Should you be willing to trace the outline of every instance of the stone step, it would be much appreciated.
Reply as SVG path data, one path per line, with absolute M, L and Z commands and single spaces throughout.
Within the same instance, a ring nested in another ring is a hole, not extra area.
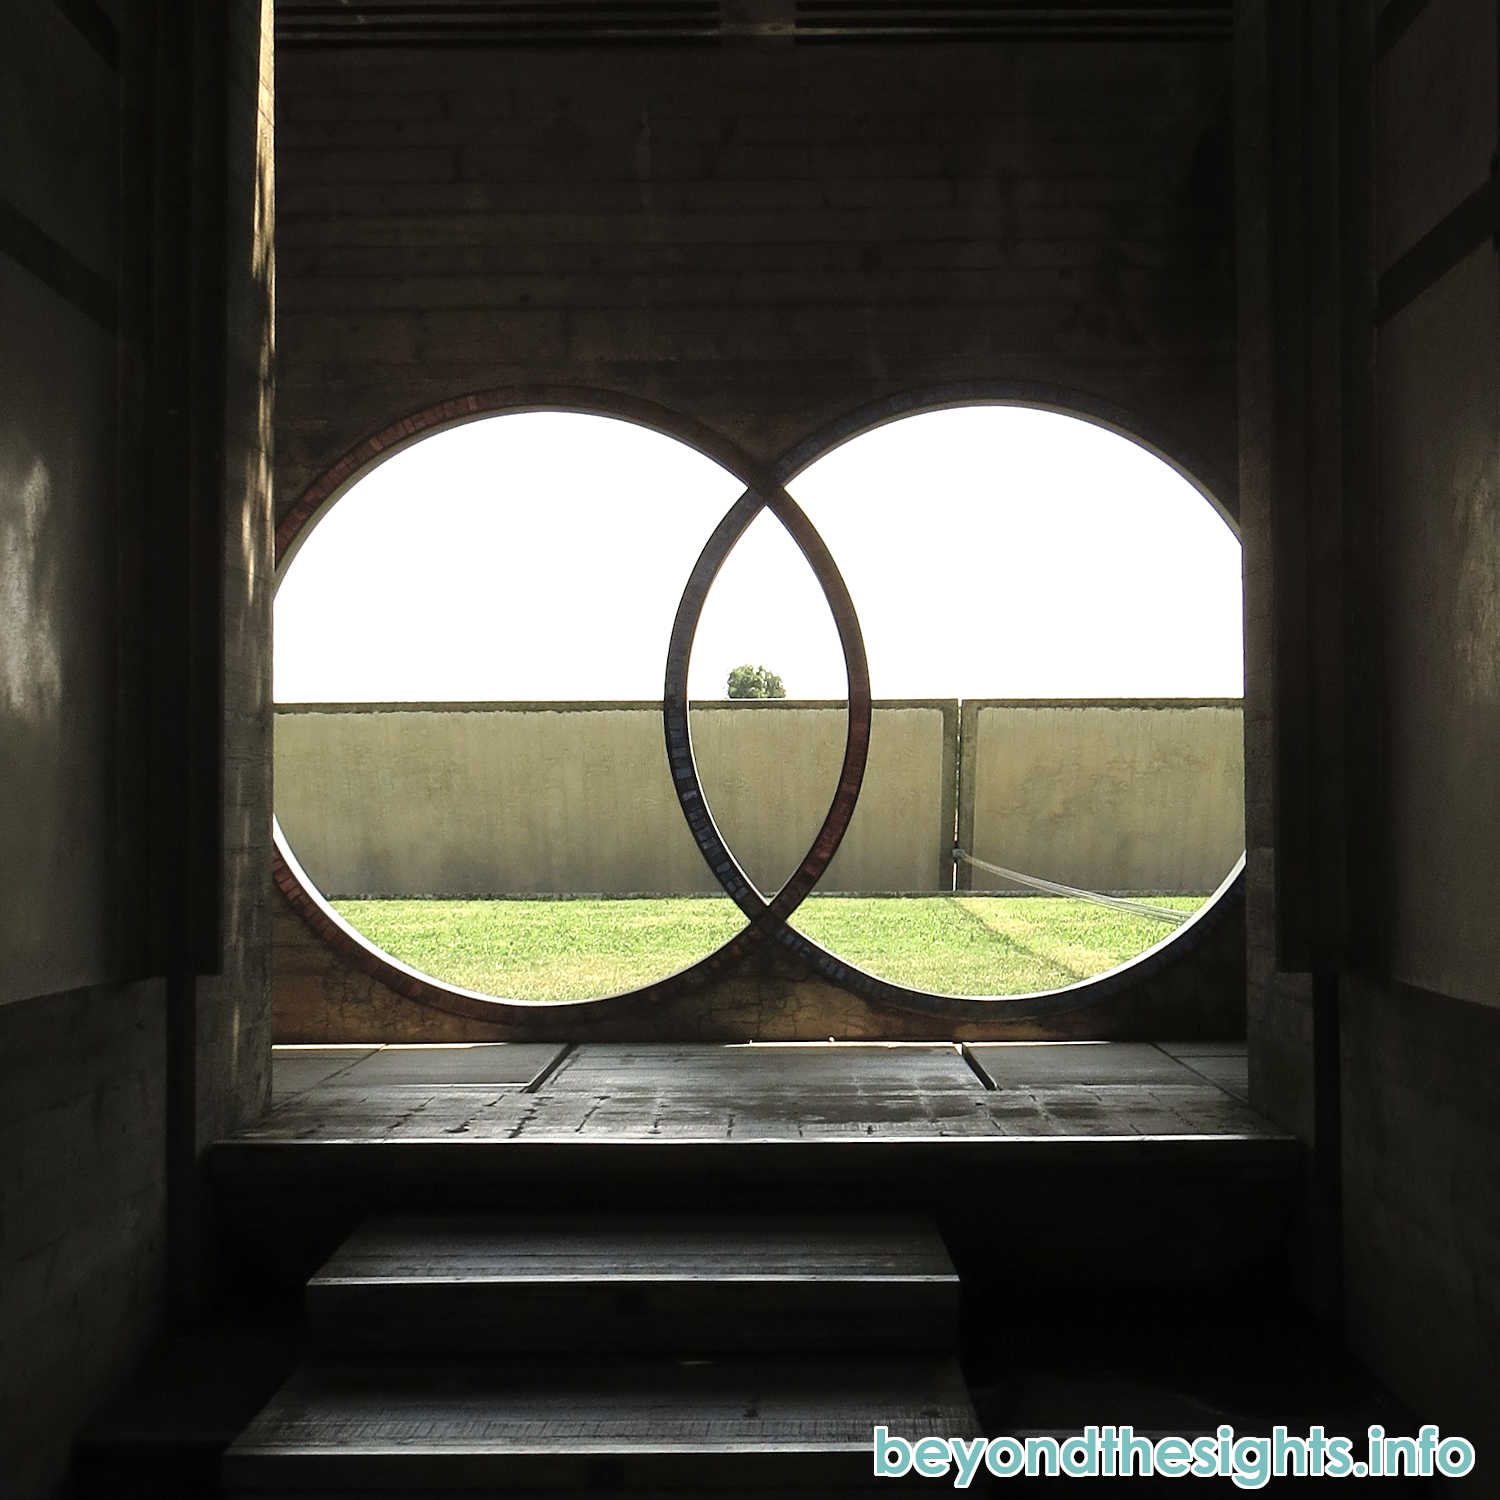
M 672 1216 L 507 1218 L 490 1215 L 379 1217 L 366 1221 L 307 1283 L 306 1304 L 314 1334 L 327 1349 L 423 1352 L 585 1350 L 596 1353 L 763 1351 L 952 1350 L 957 1336 L 960 1280 L 932 1222 L 909 1216 Z
M 952 1358 L 907 1357 L 898 1359 L 805 1358 L 494 1364 L 490 1362 L 311 1364 L 293 1376 L 227 1451 L 221 1476 L 230 1495 L 437 1495 L 466 1491 L 821 1495 L 890 1494 L 894 1481 L 873 1478 L 872 1432 L 878 1424 L 903 1437 L 979 1435 L 962 1374 Z
M 1072 1295 L 1079 1286 L 1131 1295 L 1147 1289 L 1196 1292 L 1280 1266 L 1302 1170 L 1300 1145 L 1262 1123 L 1258 1133 L 1139 1134 L 1120 1128 L 1093 1090 L 1075 1090 L 1064 1121 L 1059 1103 L 1052 1136 L 798 1138 L 721 1142 L 627 1138 L 515 1141 L 434 1138 L 377 1142 L 317 1138 L 219 1143 L 209 1155 L 225 1257 L 247 1284 L 297 1295 L 338 1246 L 373 1214 L 481 1214 L 501 1205 L 519 1214 L 569 1215 L 582 1204 L 601 1215 L 686 1215 L 704 1207 L 754 1218 L 796 1213 L 880 1213 L 914 1204 L 935 1219 L 966 1287 L 1026 1285 L 1039 1295 Z

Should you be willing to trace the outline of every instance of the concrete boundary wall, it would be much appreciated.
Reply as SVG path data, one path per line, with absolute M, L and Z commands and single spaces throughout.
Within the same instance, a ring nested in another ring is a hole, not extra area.
M 312 880 L 327 896 L 409 896 L 719 894 L 680 813 L 663 750 L 660 705 L 652 702 L 290 705 L 277 709 L 277 814 L 289 843 Z M 1241 728 L 1238 701 L 882 700 L 875 707 L 869 763 L 858 809 L 822 890 L 934 892 L 953 888 L 953 834 L 978 857 L 1068 883 L 1101 890 L 1208 892 L 1218 884 L 1243 849 Z M 775 890 L 799 863 L 827 811 L 843 753 L 847 721 L 842 703 L 785 700 L 699 704 L 692 709 L 694 743 L 706 796 L 730 847 L 762 891 Z M 1004 882 L 964 868 L 960 888 L 1004 888 Z
M 979 859 L 1063 883 L 1098 891 L 1208 893 L 1216 888 L 1244 849 L 1242 708 L 1239 700 L 1168 700 L 968 700 L 963 703 L 960 842 Z M 965 867 L 959 884 L 972 889 L 1013 890 L 1017 887 L 980 869 Z
M 601 703 L 318 705 L 279 708 L 276 735 L 277 814 L 285 836 L 308 874 L 326 895 L 720 894 L 681 814 L 665 757 L 660 704 L 650 702 Z M 763 891 L 779 888 L 804 856 L 827 812 L 843 755 L 848 720 L 842 703 L 785 700 L 696 705 L 691 713 L 695 751 L 710 808 L 736 857 Z M 959 706 L 953 702 L 879 702 L 861 804 L 823 884 L 829 890 L 934 890 L 949 888 Z

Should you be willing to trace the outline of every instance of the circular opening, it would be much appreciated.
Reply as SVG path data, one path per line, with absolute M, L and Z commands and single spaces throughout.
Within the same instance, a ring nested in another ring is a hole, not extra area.
M 703 585 L 686 677 L 694 771 L 722 842 L 760 902 L 791 878 L 844 788 L 850 733 L 848 640 L 831 616 L 824 543 L 859 616 L 874 696 L 868 761 L 847 832 L 816 889 L 795 911 L 787 941 L 842 983 L 935 995 L 1006 996 L 1059 990 L 1118 969 L 1168 941 L 1205 906 L 1243 846 L 1239 711 L 1242 677 L 1239 542 L 1214 505 L 1172 466 L 1113 430 L 1054 411 L 990 402 L 902 416 L 843 441 L 793 473 L 786 490 L 812 528 L 761 506 L 775 486 L 646 425 L 582 412 L 532 411 L 477 418 L 416 439 L 330 496 L 284 550 L 276 607 L 277 815 L 296 874 L 346 935 L 374 947 L 400 972 L 480 996 L 539 1001 L 592 999 L 641 989 L 714 962 L 747 926 L 694 842 L 663 746 L 663 676 L 686 583 L 702 573 L 706 543 L 738 508 L 748 519 Z M 734 677 L 782 686 L 786 697 L 730 699 Z
M 276 809 L 282 836 L 304 875 L 340 919 L 378 949 L 420 974 L 477 994 L 529 1000 L 580 1000 L 640 988 L 700 961 L 745 926 L 743 917 L 710 877 L 683 822 L 661 746 L 661 670 L 682 579 L 742 481 L 692 447 L 653 429 L 604 416 L 552 411 L 489 416 L 424 437 L 366 472 L 325 508 L 283 565 L 275 607 Z
M 1223 885 L 1243 852 L 1241 561 L 1238 538 L 1216 506 L 1176 469 L 1134 441 L 1098 424 L 1052 411 L 991 403 L 922 412 L 867 430 L 809 463 L 787 485 L 837 559 L 862 621 L 876 706 L 864 791 L 838 858 L 792 921 L 799 931 L 837 956 L 897 986 L 942 994 L 1017 995 L 1063 988 L 1117 969 L 1167 940 Z M 951 824 L 950 848 L 887 861 L 877 874 L 874 848 L 902 828 Z M 943 776 L 915 771 L 922 762 L 952 769 L 952 802 Z M 869 894 L 883 885 L 903 892 L 899 902 Z M 925 702 L 960 705 L 947 716 Z

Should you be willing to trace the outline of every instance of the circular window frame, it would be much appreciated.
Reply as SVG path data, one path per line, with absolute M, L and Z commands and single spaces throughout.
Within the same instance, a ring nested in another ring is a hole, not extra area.
M 789 917 L 827 867 L 858 797 L 864 751 L 851 777 L 857 695 L 869 704 L 869 682 L 856 618 L 853 645 L 841 627 L 850 679 L 850 735 L 843 770 L 820 836 L 826 847 L 809 879 L 807 867 L 819 840 L 795 875 L 726 944 L 671 976 L 613 995 L 573 1000 L 539 1000 L 489 995 L 437 980 L 381 950 L 337 913 L 304 872 L 273 813 L 273 878 L 280 892 L 310 931 L 347 963 L 409 1000 L 459 1018 L 506 1024 L 537 1017 L 594 1019 L 615 1010 L 675 999 L 738 972 L 751 953 L 771 941 L 807 972 L 863 1000 L 870 1008 L 966 1024 L 1049 1019 L 1127 994 L 1184 960 L 1244 906 L 1244 852 L 1211 895 L 1182 925 L 1119 966 L 1066 986 L 1014 995 L 956 995 L 915 989 L 880 978 L 824 949 L 789 925 Z M 802 516 L 784 488 L 813 462 L 865 433 L 913 415 L 965 406 L 1013 406 L 1052 412 L 1106 429 L 1157 457 L 1190 484 L 1240 538 L 1238 518 L 1217 496 L 1233 489 L 1211 485 L 1201 462 L 1182 460 L 1148 434 L 1135 415 L 1089 394 L 1034 383 L 974 381 L 919 389 L 864 404 L 812 431 L 769 466 L 759 462 L 728 437 L 663 405 L 615 392 L 568 386 L 507 387 L 471 393 L 420 409 L 357 443 L 306 486 L 275 526 L 275 591 L 312 530 L 353 485 L 396 453 L 445 430 L 490 417 L 535 412 L 565 412 L 623 420 L 682 442 L 717 463 L 745 484 L 745 493 L 730 511 L 749 509 L 735 535 L 765 509 Z M 666 677 L 683 687 L 677 724 L 664 694 L 669 753 L 676 760 L 675 731 L 692 762 L 685 693 L 686 667 L 697 619 L 695 610 L 684 640 L 675 628 Z M 714 828 L 704 803 L 709 839 L 687 818 L 702 852 L 719 877 L 709 846 L 715 842 L 733 870 L 739 869 Z M 834 562 L 809 557 L 821 586 L 844 591 Z M 682 612 L 703 566 L 701 558 L 684 590 Z M 788 907 L 781 898 L 794 884 L 801 887 Z M 831 824 L 838 824 L 831 849 L 825 839 Z

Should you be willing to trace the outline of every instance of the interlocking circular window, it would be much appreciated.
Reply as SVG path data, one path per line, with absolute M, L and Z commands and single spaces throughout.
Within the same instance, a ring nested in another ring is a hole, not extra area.
M 990 401 L 856 422 L 763 466 L 721 439 L 645 411 L 518 410 L 490 416 L 471 400 L 402 425 L 398 445 L 366 444 L 304 494 L 278 533 L 276 781 L 282 884 L 327 936 L 352 944 L 397 988 L 524 1001 L 574 1001 L 705 981 L 762 950 L 868 998 L 996 997 L 1068 989 L 1159 951 L 1212 904 L 1242 848 L 1238 541 L 1205 496 L 1162 460 L 1108 428 L 1056 412 Z M 731 667 L 768 667 L 788 696 L 752 702 L 725 698 Z

